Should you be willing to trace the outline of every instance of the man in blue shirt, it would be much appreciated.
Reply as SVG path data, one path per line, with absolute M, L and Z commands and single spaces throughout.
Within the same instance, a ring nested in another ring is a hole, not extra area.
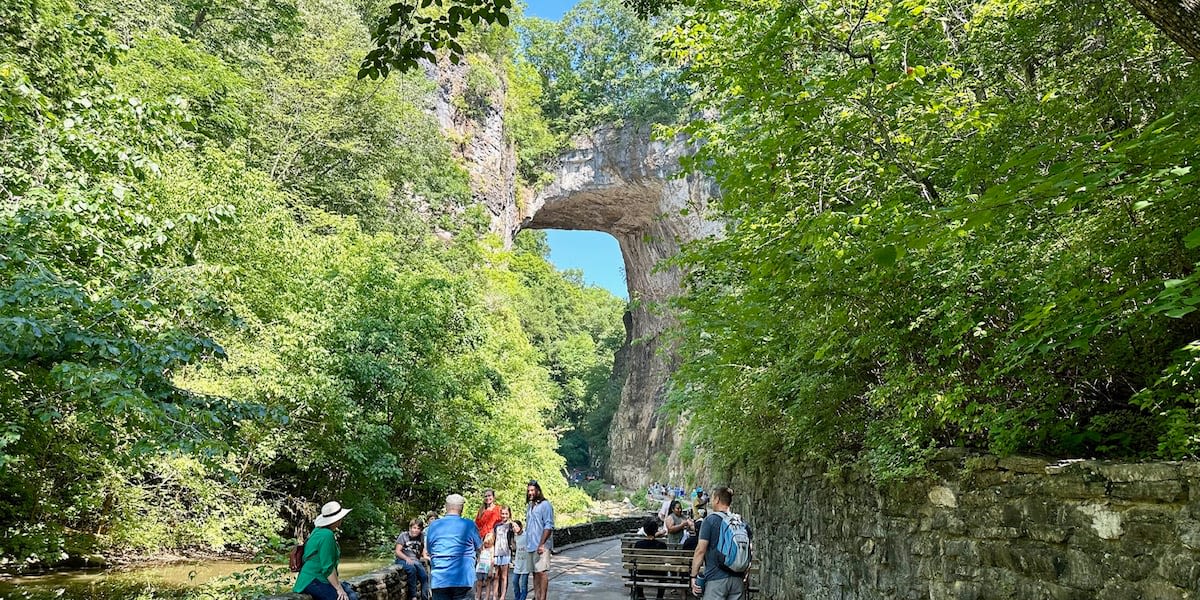
M 433 600 L 470 600 L 475 579 L 475 560 L 483 545 L 475 523 L 461 516 L 466 499 L 458 494 L 451 494 L 446 499 L 446 516 L 435 520 L 426 530 L 426 551 L 431 561 L 430 584 Z
M 527 486 L 526 540 L 533 580 L 533 591 L 537 600 L 547 600 L 548 589 L 550 558 L 553 548 L 554 513 L 552 505 L 544 496 L 541 488 L 537 481 L 530 481 Z

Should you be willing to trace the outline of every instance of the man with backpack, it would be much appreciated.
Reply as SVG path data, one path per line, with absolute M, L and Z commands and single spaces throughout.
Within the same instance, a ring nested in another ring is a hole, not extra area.
M 713 509 L 701 522 L 697 543 L 691 563 L 691 582 L 692 592 L 704 600 L 738 600 L 742 598 L 751 558 L 750 529 L 740 516 L 730 511 L 733 493 L 729 487 L 718 487 L 712 492 L 711 501 Z

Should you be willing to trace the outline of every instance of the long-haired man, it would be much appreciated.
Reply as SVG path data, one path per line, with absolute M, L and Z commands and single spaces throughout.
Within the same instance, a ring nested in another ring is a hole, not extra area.
M 527 487 L 526 538 L 526 550 L 530 553 L 529 558 L 533 580 L 533 589 L 536 600 L 547 600 L 549 578 L 548 574 L 553 546 L 554 514 L 552 504 L 546 499 L 538 482 L 530 480 Z

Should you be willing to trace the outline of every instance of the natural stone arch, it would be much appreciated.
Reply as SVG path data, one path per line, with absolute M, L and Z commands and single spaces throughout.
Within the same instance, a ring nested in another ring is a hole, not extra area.
M 594 230 L 609 233 L 618 241 L 622 252 L 632 310 L 626 320 L 627 344 L 617 362 L 623 362 L 627 373 L 610 434 L 609 478 L 628 487 L 646 485 L 658 456 L 667 457 L 670 466 L 678 468 L 677 451 L 682 441 L 681 432 L 665 425 L 658 412 L 665 398 L 666 385 L 675 365 L 674 353 L 664 345 L 663 334 L 672 317 L 664 308 L 667 300 L 679 293 L 682 277 L 678 269 L 662 267 L 661 262 L 679 253 L 682 243 L 719 233 L 719 226 L 702 218 L 708 201 L 717 193 L 712 181 L 700 175 L 681 174 L 680 159 L 694 150 L 683 138 L 670 141 L 653 141 L 649 127 L 604 128 L 588 136 L 576 138 L 573 148 L 560 156 L 553 170 L 554 180 L 521 210 L 520 229 Z
M 491 214 L 490 231 L 510 239 L 524 228 L 554 228 L 603 231 L 613 235 L 621 246 L 633 310 L 626 318 L 628 342 L 617 358 L 620 372 L 627 373 L 610 437 L 610 478 L 629 486 L 646 484 L 657 454 L 669 457 L 668 464 L 678 470 L 677 449 L 682 441 L 676 432 L 660 427 L 657 410 L 662 404 L 666 383 L 675 363 L 670 351 L 659 352 L 669 317 L 653 308 L 679 292 L 680 274 L 672 269 L 654 269 L 663 259 L 676 255 L 683 242 L 716 233 L 720 228 L 699 218 L 716 188 L 707 180 L 694 174 L 679 178 L 679 159 L 694 150 L 685 140 L 653 141 L 649 127 L 606 128 L 574 140 L 573 149 L 562 154 L 552 169 L 553 182 L 522 206 L 515 193 L 517 158 L 514 146 L 506 140 L 503 91 L 499 89 L 482 115 L 466 114 L 453 100 L 465 93 L 468 65 L 426 64 L 426 73 L 435 84 L 431 111 L 450 139 L 459 140 L 452 148 L 470 174 L 473 200 Z

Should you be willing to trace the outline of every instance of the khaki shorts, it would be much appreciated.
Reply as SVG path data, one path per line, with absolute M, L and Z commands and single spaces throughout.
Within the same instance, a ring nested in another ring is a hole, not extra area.
M 736 576 L 733 576 L 705 582 L 703 593 L 701 600 L 741 600 L 743 596 L 744 584 L 742 577 Z
M 529 563 L 531 567 L 531 572 L 536 573 L 545 572 L 549 570 L 551 553 L 548 548 L 544 553 L 539 555 L 536 551 L 529 553 Z

